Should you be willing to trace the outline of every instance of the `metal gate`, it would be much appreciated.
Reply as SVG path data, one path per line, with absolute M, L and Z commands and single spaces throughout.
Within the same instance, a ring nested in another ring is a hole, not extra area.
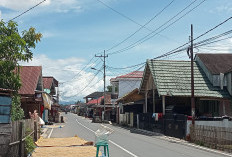
M 142 129 L 155 132 L 162 133 L 164 132 L 163 128 L 164 129 L 163 125 L 164 123 L 164 119 L 162 118 L 158 119 L 158 121 L 157 121 L 153 118 L 152 117 L 152 113 L 141 113 L 143 114 L 139 114 L 139 128 Z
M 182 138 L 185 138 L 186 132 L 187 116 L 182 114 L 167 114 L 165 115 L 164 130 L 164 134 L 168 136 L 184 139 Z

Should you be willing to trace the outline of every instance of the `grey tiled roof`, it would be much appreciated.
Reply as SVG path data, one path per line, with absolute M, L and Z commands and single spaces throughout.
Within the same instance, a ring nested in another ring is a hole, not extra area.
M 152 60 L 148 60 L 147 63 L 147 68 L 149 68 L 153 78 L 158 91 L 159 96 L 160 95 L 179 96 L 191 96 L 191 69 L 190 64 L 192 64 L 188 61 L 176 61 Z M 202 70 L 197 63 L 194 62 L 194 76 L 195 96 L 198 97 L 209 97 L 220 98 L 227 97 L 229 98 L 230 96 L 226 90 L 222 90 L 218 87 L 214 87 L 210 82 Z

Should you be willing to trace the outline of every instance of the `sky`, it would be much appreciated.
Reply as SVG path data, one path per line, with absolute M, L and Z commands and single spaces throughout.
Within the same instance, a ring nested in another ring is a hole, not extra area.
M 31 10 L 14 20 L 18 23 L 19 31 L 21 32 L 32 27 L 43 34 L 43 38 L 32 51 L 34 55 L 32 61 L 20 64 L 25 65 L 43 66 L 43 76 L 54 76 L 59 82 L 59 89 L 62 102 L 68 102 L 80 100 L 85 96 L 95 91 L 103 91 L 103 72 L 102 74 L 103 63 L 102 58 L 93 57 L 96 55 L 101 55 L 105 49 L 108 56 L 106 59 L 106 84 L 109 85 L 110 78 L 125 74 L 137 70 L 144 70 L 143 66 L 137 66 L 130 68 L 124 68 L 144 62 L 148 59 L 151 59 L 163 54 L 189 41 L 191 23 L 193 26 L 193 36 L 196 37 L 217 25 L 232 15 L 232 0 L 138 0 L 46 0 L 40 5 Z M 0 18 L 6 22 L 42 1 L 43 0 L 0 0 Z M 231 46 L 232 40 L 228 39 L 205 47 L 194 49 L 195 53 L 231 53 Z M 232 19 L 216 29 L 195 41 L 200 41 L 230 30 L 232 23 Z M 162 59 L 188 60 L 186 51 L 177 54 L 163 58 Z M 141 43 L 136 42 L 153 32 L 154 36 Z M 189 7 L 168 22 L 170 19 L 189 5 Z M 130 44 L 139 43 L 133 48 L 127 49 Z M 90 67 L 98 69 L 94 70 Z

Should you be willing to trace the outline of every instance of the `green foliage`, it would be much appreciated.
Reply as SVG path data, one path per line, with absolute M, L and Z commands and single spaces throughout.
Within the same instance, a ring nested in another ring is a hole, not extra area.
M 29 154 L 33 152 L 36 147 L 34 143 L 33 138 L 31 136 L 27 136 L 25 139 L 25 146 L 26 154 Z
M 7 61 L 0 61 L 0 87 L 3 88 L 10 89 L 8 88 L 12 89 L 16 90 L 16 91 L 20 89 L 21 85 L 19 75 L 19 73 L 14 73 L 13 71 L 15 70 L 15 66 L 13 62 Z
M 112 86 L 110 85 L 108 86 L 107 87 L 107 92 L 112 92 Z M 119 87 L 115 86 L 115 92 L 118 92 L 118 88 Z
M 20 85 L 19 72 L 20 68 L 19 67 L 18 62 L 23 61 L 28 61 L 32 59 L 33 55 L 30 49 L 35 47 L 37 42 L 39 42 L 42 35 L 41 33 L 37 33 L 35 32 L 35 28 L 30 28 L 27 32 L 26 30 L 22 32 L 22 35 L 18 32 L 17 23 L 11 21 L 8 23 L 1 21 L 0 24 L 0 88 L 6 88 L 13 89 L 17 91 L 20 89 L 21 83 Z
M 20 120 L 23 119 L 24 115 L 24 112 L 22 108 L 21 109 L 21 105 L 20 96 L 16 94 L 12 97 L 12 103 L 11 116 L 11 120 L 14 121 Z
M 25 146 L 26 154 L 28 154 L 32 153 L 36 146 L 35 145 L 32 137 L 31 136 L 27 136 L 25 139 Z M 26 135 L 29 135 L 32 131 L 30 128 L 26 128 Z
M 20 98 L 17 94 L 21 86 L 19 74 L 20 68 L 18 62 L 23 62 L 31 60 L 33 56 L 33 53 L 31 52 L 31 48 L 35 48 L 37 43 L 39 42 L 42 35 L 41 33 L 36 33 L 34 28 L 31 27 L 28 31 L 24 31 L 20 34 L 17 27 L 18 27 L 17 23 L 11 21 L 7 23 L 6 23 L 2 21 L 4 20 L 0 21 L 0 88 L 12 89 L 16 91 L 15 93 L 16 93 L 13 97 L 11 115 L 13 121 L 22 119 L 24 114 L 23 111 L 20 106 Z

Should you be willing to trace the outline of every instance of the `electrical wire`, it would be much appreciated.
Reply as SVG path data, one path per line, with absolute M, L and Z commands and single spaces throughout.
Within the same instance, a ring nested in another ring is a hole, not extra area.
M 116 47 L 117 47 L 132 37 L 137 33 L 144 28 L 152 21 L 156 18 L 170 6 L 175 0 L 173 0 L 165 6 L 162 10 L 155 14 L 155 16 L 154 16 L 148 21 L 143 25 L 141 25 L 136 22 L 136 24 L 140 25 L 141 27 L 138 29 L 133 33 L 120 42 L 116 44 L 110 48 L 105 51 L 107 52 L 115 48 Z M 97 0 L 99 1 L 101 0 Z M 152 31 L 151 29 L 150 31 Z
M 169 27 L 174 24 L 188 14 L 198 7 L 204 2 L 207 0 L 204 0 L 201 2 L 196 6 L 183 15 L 179 18 L 167 26 L 157 33 L 155 32 L 160 29 L 174 19 L 187 9 L 194 4 L 197 0 L 195 0 L 192 2 L 179 12 L 171 18 L 156 29 L 142 38 L 138 40 L 130 45 L 122 49 L 109 53 L 107 54 L 110 55 L 117 54 L 128 50 L 141 44 L 146 41 L 150 39 L 159 33 L 160 33 Z M 157 34 L 154 34 L 155 33 Z M 153 34 L 155 35 L 152 35 Z
M 13 18 L 8 21 L 7 23 L 9 23 L 9 22 L 14 20 L 19 17 L 25 14 L 31 10 L 35 8 L 45 2 L 47 0 L 44 0 L 42 1 L 30 8 L 20 14 Z
M 158 59 L 166 56 L 169 55 L 179 52 L 186 50 L 188 47 L 184 47 L 185 46 L 189 44 L 190 42 L 191 41 L 187 42 L 184 44 L 176 48 L 161 55 L 154 58 L 152 59 Z M 207 31 L 195 38 L 192 40 L 194 41 L 207 34 L 220 26 L 232 19 L 232 17 L 230 17 L 228 18 L 214 27 Z M 200 42 L 197 43 L 200 44 L 204 41 L 205 42 L 211 38 L 207 39 L 206 39 Z M 226 34 L 231 31 L 227 31 L 227 32 L 224 33 Z M 184 48 L 182 48 L 183 46 Z M 213 37 L 212 38 L 213 40 Z M 196 44 L 195 45 L 196 47 Z
M 62 83 L 63 84 L 67 83 L 71 81 L 81 74 L 81 73 L 91 62 L 95 57 L 93 56 L 87 64 L 75 75 L 69 80 Z M 96 62 L 98 59 L 95 61 Z

